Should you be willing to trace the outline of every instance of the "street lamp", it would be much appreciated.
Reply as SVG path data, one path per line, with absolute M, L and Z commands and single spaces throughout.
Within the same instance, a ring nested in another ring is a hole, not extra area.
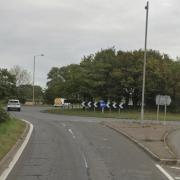
M 144 120 L 144 102 L 145 86 L 145 81 L 146 71 L 146 67 L 147 51 L 147 38 L 148 22 L 148 15 L 149 7 L 149 3 L 147 0 L 147 5 L 145 6 L 146 14 L 146 18 L 145 33 L 145 39 L 144 54 L 144 59 L 143 74 L 143 78 L 142 91 L 142 95 L 141 110 L 141 121 Z
M 35 97 L 34 99 L 35 95 L 34 92 L 35 78 L 35 58 L 38 56 L 44 56 L 44 54 L 39 54 L 41 55 L 35 55 L 34 58 L 33 71 L 33 97 L 32 102 L 33 100 L 33 106 L 35 103 L 35 99 L 34 101 Z

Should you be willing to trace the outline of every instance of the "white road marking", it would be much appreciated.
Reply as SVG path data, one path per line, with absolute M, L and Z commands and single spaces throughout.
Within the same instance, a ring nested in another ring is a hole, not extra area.
M 104 141 L 107 141 L 109 139 L 107 138 L 103 138 Z
M 180 177 L 175 177 L 175 179 L 180 180 Z
M 174 178 L 164 169 L 158 164 L 156 164 L 156 166 L 166 177 L 170 180 L 174 180 Z
M 65 127 L 66 127 L 66 124 L 64 123 L 61 124 Z
M 83 153 L 83 159 L 85 164 L 86 170 L 88 168 L 88 164 L 85 156 Z
M 169 168 L 176 169 L 180 170 L 180 167 L 173 166 Z
M 68 129 L 68 130 L 71 134 L 74 139 L 76 138 L 76 137 L 71 129 Z
M 101 146 L 98 148 L 105 149 L 112 149 L 112 147 L 110 146 Z
M 30 125 L 30 128 L 28 133 L 24 140 L 24 141 L 21 146 L 18 150 L 14 156 L 12 160 L 8 166 L 3 172 L 0 177 L 0 180 L 6 180 L 6 178 L 7 178 L 9 174 L 12 170 L 15 165 L 23 152 L 23 151 L 25 148 L 30 138 L 33 131 L 33 125 L 29 122 L 25 120 L 21 119 Z

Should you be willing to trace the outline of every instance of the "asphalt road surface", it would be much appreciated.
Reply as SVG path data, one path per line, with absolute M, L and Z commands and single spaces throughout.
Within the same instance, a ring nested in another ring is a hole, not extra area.
M 34 130 L 30 140 L 25 150 L 6 180 L 164 180 L 168 179 L 156 168 L 155 163 L 150 157 L 129 140 L 112 130 L 100 124 L 101 119 L 93 118 L 56 115 L 39 112 L 44 108 L 24 107 L 21 112 L 13 112 L 12 114 L 19 118 L 22 118 L 31 122 L 34 126 Z

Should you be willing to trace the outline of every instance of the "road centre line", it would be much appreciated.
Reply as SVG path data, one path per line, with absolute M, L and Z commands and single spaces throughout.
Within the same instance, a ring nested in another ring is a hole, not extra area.
M 66 127 L 66 124 L 64 123 L 61 124 L 65 127 Z
M 68 130 L 71 134 L 74 139 L 76 138 L 76 137 L 71 129 L 68 129 Z
M 156 166 L 166 177 L 170 180 L 174 180 L 174 178 L 163 168 L 158 164 L 156 164 Z
M 88 164 L 85 156 L 83 153 L 82 157 L 83 155 L 83 159 L 85 164 L 86 170 L 88 168 Z
M 88 168 L 88 164 L 86 158 L 84 154 L 82 154 L 83 160 L 84 160 L 85 168 L 87 169 Z M 76 137 L 71 129 L 68 129 L 68 130 L 71 134 L 74 139 L 76 138 Z
M 85 168 L 87 169 L 88 168 L 88 164 L 86 158 L 84 154 L 82 154 L 83 160 L 84 160 Z M 71 129 L 68 129 L 68 130 L 74 139 L 76 138 L 76 137 Z

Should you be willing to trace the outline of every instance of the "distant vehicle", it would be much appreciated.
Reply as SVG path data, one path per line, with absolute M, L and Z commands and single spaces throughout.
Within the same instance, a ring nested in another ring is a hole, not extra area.
M 7 107 L 7 111 L 13 110 L 20 111 L 21 111 L 21 105 L 19 101 L 20 100 L 14 99 L 12 99 L 8 101 Z
M 66 102 L 68 101 L 64 98 L 55 98 L 54 101 L 54 107 L 67 107 L 72 103 Z

